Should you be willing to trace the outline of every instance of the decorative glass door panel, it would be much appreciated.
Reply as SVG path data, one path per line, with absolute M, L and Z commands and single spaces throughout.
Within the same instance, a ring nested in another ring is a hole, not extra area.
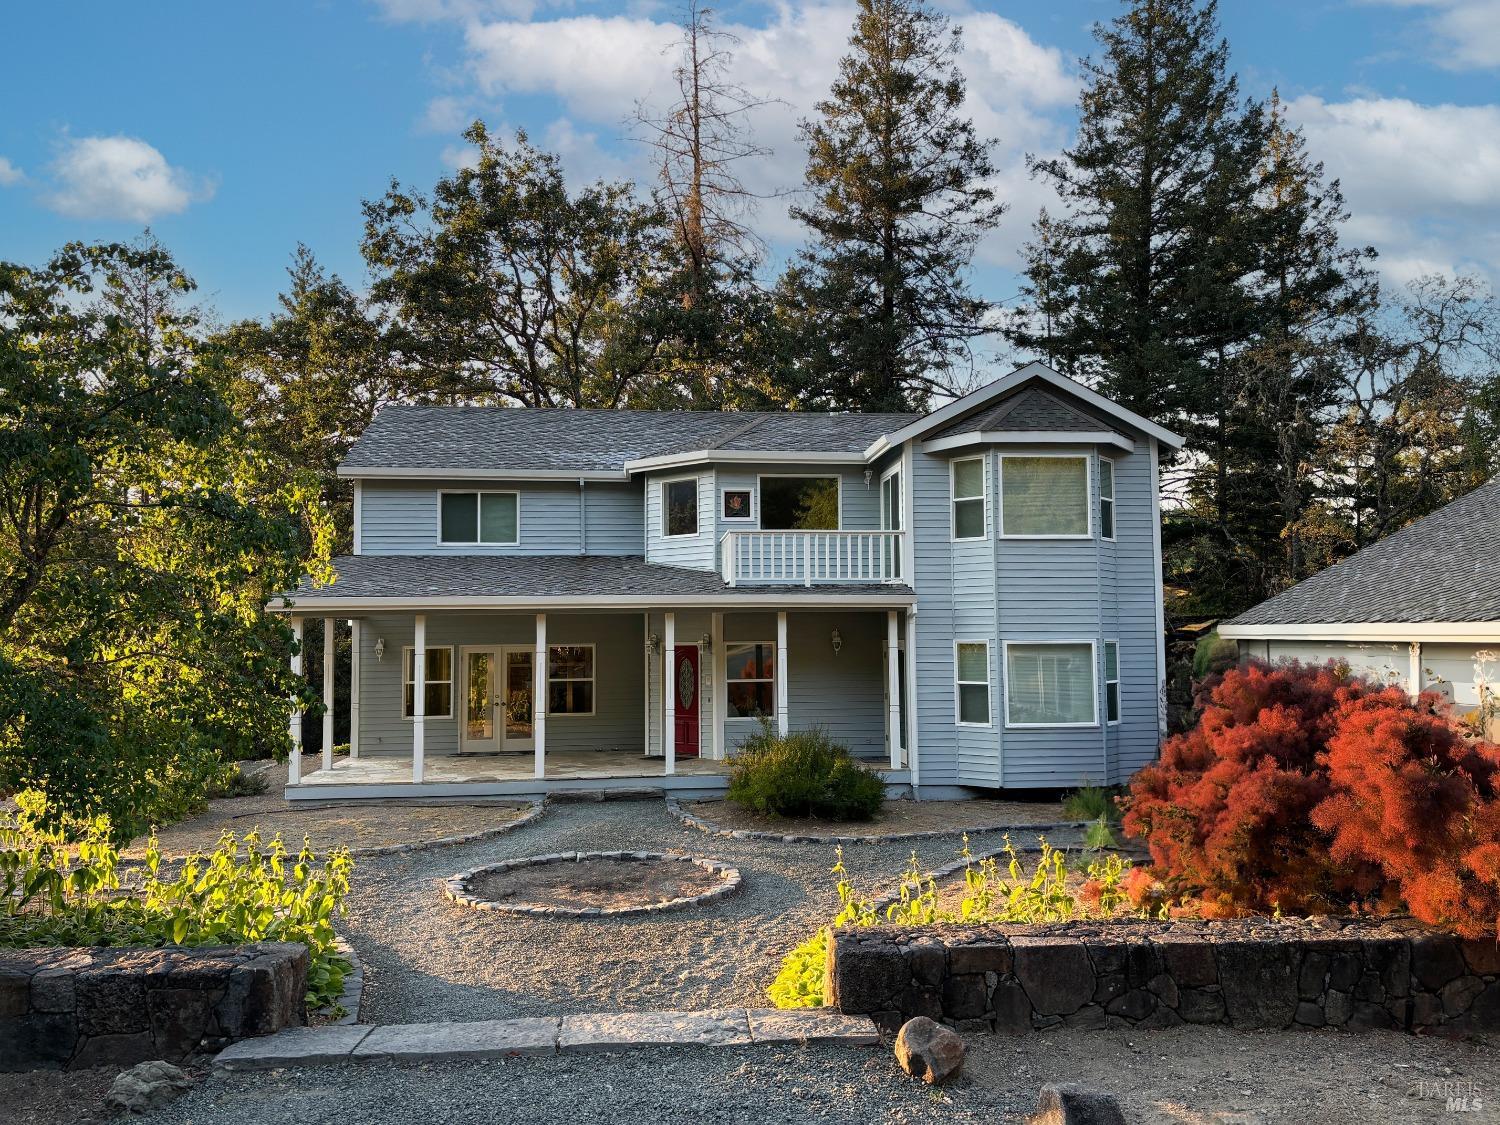
M 496 689 L 497 649 L 464 649 L 463 660 L 463 720 L 460 749 L 464 752 L 493 751 L 499 749 Z
M 509 750 L 529 750 L 533 748 L 533 702 L 535 657 L 532 649 L 518 649 L 505 650 L 504 677 L 504 749 Z

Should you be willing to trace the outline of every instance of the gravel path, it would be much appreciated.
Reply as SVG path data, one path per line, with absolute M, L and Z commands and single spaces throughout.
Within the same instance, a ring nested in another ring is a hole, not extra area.
M 605 1010 L 696 1009 L 735 1005 L 759 1006 L 784 954 L 836 911 L 831 848 L 707 837 L 680 824 L 659 800 L 551 804 L 541 820 L 491 841 L 357 861 L 349 915 L 341 927 L 367 966 L 363 1021 L 381 1023 L 492 1019 L 534 1014 Z M 468 910 L 443 900 L 437 881 L 464 869 L 498 860 L 556 851 L 617 849 L 688 852 L 727 861 L 741 869 L 745 882 L 738 896 L 665 915 L 592 921 L 520 918 Z M 911 845 L 858 845 L 845 851 L 855 885 L 871 893 L 888 889 L 906 864 Z M 959 839 L 916 841 L 916 851 L 925 870 L 954 859 Z
M 1433 1121 L 1495 1121 L 1500 1098 L 1500 1059 L 1492 1048 L 1392 1033 L 1236 1032 L 1215 1027 L 1153 1032 L 1091 1031 L 971 1039 L 966 1078 L 937 1092 L 901 1075 L 887 1051 L 877 1049 L 762 1047 L 650 1050 L 619 1054 L 515 1059 L 404 1068 L 372 1065 L 229 1075 L 211 1078 L 165 1112 L 147 1119 L 155 1125 L 256 1125 L 273 1120 L 322 1125 L 370 1122 L 433 1125 L 514 1120 L 652 1125 L 662 1122 L 759 1123 L 821 1122 L 854 1125 L 940 1123 L 947 1125 L 1024 1120 L 1045 1082 L 1081 1080 L 1116 1094 L 1130 1123 L 1274 1125 L 1390 1125 Z M 1475 1089 L 1485 1108 L 1455 1115 L 1448 1112 L 1440 1083 Z

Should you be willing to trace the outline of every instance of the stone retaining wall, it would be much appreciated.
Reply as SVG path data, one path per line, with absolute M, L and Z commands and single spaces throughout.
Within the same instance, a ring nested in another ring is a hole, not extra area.
M 201 1050 L 216 1050 L 234 1041 L 304 1024 L 308 953 L 301 944 L 266 943 L 236 947 L 108 948 L 67 948 L 0 950 L 0 1071 L 130 1065 L 152 1059 L 178 1061 Z
M 888 1030 L 922 1014 L 962 1030 L 1017 1033 L 1060 1026 L 1157 1028 L 1189 1023 L 1261 1028 L 1332 1027 L 1354 1030 L 1383 1028 L 1460 1033 L 1500 1029 L 1500 950 L 1494 941 L 1466 942 L 1410 924 L 1256 919 L 1220 922 L 1116 922 L 978 927 L 870 928 L 837 930 L 828 945 L 828 1003 L 849 1014 L 869 1014 Z

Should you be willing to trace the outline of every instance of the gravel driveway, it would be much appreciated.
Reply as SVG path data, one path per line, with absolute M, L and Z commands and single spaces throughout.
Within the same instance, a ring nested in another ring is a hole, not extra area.
M 349 915 L 341 927 L 368 968 L 362 1022 L 386 1023 L 492 1019 L 523 1015 L 616 1009 L 700 1009 L 729 1005 L 759 1006 L 785 952 L 836 911 L 831 846 L 711 838 L 680 824 L 659 800 L 553 803 L 539 821 L 491 841 L 357 861 Z M 718 902 L 664 915 L 593 921 L 530 919 L 470 911 L 442 899 L 436 880 L 485 862 L 555 851 L 622 849 L 689 852 L 728 861 L 741 869 L 745 882 L 740 894 Z M 908 844 L 850 846 L 845 853 L 856 885 L 870 892 L 891 888 L 913 848 Z M 961 841 L 957 838 L 915 842 L 924 870 L 953 860 Z M 999 847 L 1000 836 L 974 837 L 974 850 Z M 1016 843 L 1035 841 L 1017 834 Z
M 1391 1033 L 1251 1032 L 1200 1027 L 1156 1032 L 1088 1031 L 971 1039 L 966 1078 L 935 1092 L 899 1073 L 888 1051 L 866 1048 L 768 1047 L 644 1050 L 627 1054 L 562 1056 L 409 1067 L 371 1065 L 215 1076 L 150 1122 L 155 1125 L 255 1125 L 279 1120 L 303 1125 L 487 1123 L 509 1121 L 658 1125 L 663 1122 L 758 1123 L 818 1122 L 857 1125 L 937 1123 L 956 1125 L 1024 1121 L 1043 1082 L 1081 1080 L 1116 1094 L 1131 1124 L 1191 1125 L 1405 1125 L 1412 1122 L 1495 1121 L 1500 1098 L 1500 1058 L 1492 1047 Z M 1443 1094 L 1447 1088 L 1473 1089 L 1484 1107 L 1450 1114 Z

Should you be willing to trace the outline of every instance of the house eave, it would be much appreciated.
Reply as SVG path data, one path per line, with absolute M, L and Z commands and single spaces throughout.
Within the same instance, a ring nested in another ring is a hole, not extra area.
M 1454 622 L 1348 622 L 1243 624 L 1227 623 L 1218 628 L 1219 635 L 1234 640 L 1302 640 L 1451 643 L 1480 642 L 1500 643 L 1500 621 Z
M 521 481 L 597 481 L 620 482 L 629 480 L 629 474 L 623 470 L 596 470 L 515 468 L 478 468 L 461 466 L 443 467 L 366 467 L 343 464 L 337 468 L 336 473 L 339 478 L 358 480 L 384 480 L 399 479 L 432 480 Z
M 722 464 L 822 465 L 859 466 L 866 462 L 865 454 L 856 452 L 748 450 L 698 450 L 688 452 L 642 458 L 625 462 L 624 469 L 627 475 L 645 472 L 703 465 Z
M 1036 431 L 974 431 L 923 441 L 920 446 L 924 452 L 934 453 L 957 449 L 988 445 L 1021 444 L 1031 445 L 1044 444 L 1108 444 L 1132 453 L 1137 445 L 1132 439 L 1111 431 Z
M 805 587 L 789 585 L 785 591 L 726 592 L 722 594 L 678 595 L 615 593 L 604 595 L 442 596 L 322 597 L 315 595 L 294 599 L 276 598 L 266 605 L 269 612 L 297 616 L 323 616 L 338 617 L 383 612 L 482 611 L 588 611 L 670 609 L 787 610 L 802 608 L 831 609 L 908 608 L 916 604 L 916 594 L 910 590 L 830 593 L 807 592 Z

